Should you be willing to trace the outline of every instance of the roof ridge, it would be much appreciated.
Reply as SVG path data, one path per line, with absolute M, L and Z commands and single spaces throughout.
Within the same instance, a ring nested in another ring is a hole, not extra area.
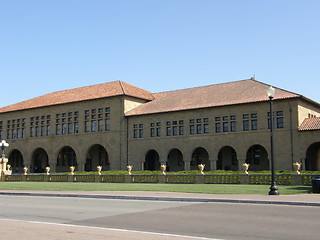
M 126 92 L 122 83 L 123 82 L 119 80 L 118 82 L 120 83 L 120 86 L 124 95 L 126 94 Z
M 251 81 L 249 80 L 253 81 L 260 82 L 254 79 L 244 79 L 242 80 L 238 80 L 230 82 L 225 82 L 221 83 L 211 84 L 200 86 L 186 88 L 173 90 L 166 91 L 154 93 L 155 94 L 168 93 L 172 92 L 188 90 L 193 89 L 208 87 L 213 86 L 217 86 L 227 84 L 231 84 L 244 81 Z M 269 86 L 270 85 L 265 84 L 265 85 Z M 261 81 L 260 83 L 262 83 Z

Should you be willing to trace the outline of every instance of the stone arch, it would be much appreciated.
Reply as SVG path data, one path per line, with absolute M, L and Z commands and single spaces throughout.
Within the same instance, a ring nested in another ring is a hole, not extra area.
M 246 163 L 250 164 L 250 165 L 249 169 L 252 171 L 257 171 L 270 170 L 270 168 L 268 156 L 266 149 L 262 146 L 257 144 L 250 147 L 247 152 L 246 159 Z
M 305 166 L 305 170 L 310 171 L 319 171 L 320 169 L 320 142 L 316 142 L 318 143 L 314 143 L 309 146 L 306 153 Z
M 149 150 L 146 155 L 145 160 L 144 166 L 144 170 L 148 170 L 152 171 L 156 170 L 160 170 L 160 163 L 159 159 L 160 159 L 158 152 L 154 150 Z
M 37 148 L 32 154 L 30 171 L 33 173 L 44 173 L 47 166 L 49 166 L 48 154 L 47 153 L 43 148 Z
M 184 164 L 182 152 L 179 149 L 175 148 L 173 149 L 171 149 L 168 155 L 167 160 L 167 171 L 183 171 L 184 169 Z
M 56 168 L 56 172 L 66 172 L 70 171 L 70 166 L 78 167 L 77 166 L 77 157 L 75 152 L 74 149 L 68 146 L 64 146 L 59 152 L 57 158 Z
M 22 173 L 23 171 L 24 165 L 24 161 L 22 153 L 19 150 L 15 149 L 14 150 L 13 149 L 9 155 L 8 162 L 8 164 L 12 166 L 11 167 L 12 173 Z
M 103 146 L 99 144 L 95 144 L 94 146 L 93 144 L 87 152 L 86 156 L 85 171 L 96 171 L 96 167 L 98 166 L 102 166 L 102 170 L 106 171 L 111 169 L 110 168 L 109 156 L 106 150 Z
M 201 164 L 205 164 L 205 169 L 209 170 L 210 168 L 211 170 L 210 166 L 209 155 L 207 151 L 207 150 L 202 147 L 198 147 L 193 151 L 191 160 L 190 165 L 190 170 L 198 170 L 198 165 Z
M 217 170 L 231 170 L 235 171 L 239 170 L 238 163 L 237 154 L 234 148 L 233 148 L 229 146 L 225 146 L 220 149 L 218 156 L 217 166 Z

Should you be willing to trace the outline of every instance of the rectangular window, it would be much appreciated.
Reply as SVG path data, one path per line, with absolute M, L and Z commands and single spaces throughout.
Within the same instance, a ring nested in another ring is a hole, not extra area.
M 284 128 L 284 122 L 282 116 L 281 118 L 277 118 L 277 128 Z
M 56 135 L 60 135 L 61 133 L 61 129 L 60 125 L 56 125 Z
M 155 128 L 150 128 L 150 137 L 155 137 Z
M 207 134 L 209 133 L 209 124 L 204 124 L 204 133 Z
M 90 122 L 89 121 L 85 121 L 85 132 L 89 132 L 90 128 Z
M 103 131 L 103 120 L 99 119 L 101 120 L 98 120 L 98 130 L 99 132 Z
M 230 123 L 230 131 L 232 132 L 236 132 L 236 123 L 237 122 L 233 121 L 231 122 Z
M 51 132 L 51 128 L 50 125 L 47 125 L 46 130 L 46 136 L 49 136 Z
M 220 123 L 216 123 L 215 126 L 215 131 L 216 133 L 220 133 L 221 131 L 221 123 L 219 122 Z
M 202 126 L 203 125 L 199 124 L 197 126 L 197 134 L 202 134 Z
M 76 122 L 74 124 L 74 133 L 78 133 L 79 131 L 79 124 L 80 123 Z
M 250 130 L 249 127 L 249 120 L 244 120 L 243 123 L 243 131 L 249 131 Z
M 178 134 L 178 130 L 177 126 L 173 126 L 172 129 L 172 135 L 175 136 Z
M 253 119 L 252 121 L 251 119 L 251 129 L 254 130 L 258 130 L 258 126 L 257 119 Z
M 133 133 L 133 137 L 136 138 L 138 137 L 137 133 L 137 129 L 134 129 Z
M 179 126 L 179 135 L 184 135 L 184 126 Z
M 243 119 L 249 119 L 249 114 L 243 114 Z
M 21 131 L 19 127 L 17 130 L 17 138 L 21 138 Z
M 72 123 L 68 123 L 68 134 L 72 134 L 73 132 L 73 124 Z
M 276 118 L 277 128 L 284 128 L 284 125 L 283 114 L 284 116 L 283 111 L 277 111 L 276 114 L 277 120 Z
M 229 132 L 229 122 L 223 122 L 223 132 Z
M 65 135 L 67 132 L 67 127 L 65 123 L 63 123 L 62 126 L 62 135 Z
M 139 129 L 139 138 L 143 138 L 143 129 Z
M 190 125 L 190 135 L 194 135 L 195 133 L 195 126 L 194 125 Z
M 96 132 L 96 121 L 94 120 L 92 121 L 91 122 L 91 132 Z
M 106 119 L 105 122 L 105 131 L 110 131 L 110 119 Z
M 45 126 L 41 126 L 40 136 L 41 134 L 41 136 L 45 136 Z
M 156 129 L 156 135 L 157 137 L 161 137 L 161 128 L 159 127 L 157 128 Z
M 166 127 L 166 136 L 171 136 L 171 127 Z

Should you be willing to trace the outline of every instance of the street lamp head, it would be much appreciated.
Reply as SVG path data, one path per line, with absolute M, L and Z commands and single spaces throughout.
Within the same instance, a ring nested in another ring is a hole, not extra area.
M 267 90 L 267 94 L 270 99 L 274 98 L 275 94 L 275 90 L 271 85 Z
M 4 159 L 5 154 L 4 156 L 4 152 L 5 148 L 9 147 L 9 144 L 4 140 L 2 140 L 0 145 L 2 152 L 2 156 Z

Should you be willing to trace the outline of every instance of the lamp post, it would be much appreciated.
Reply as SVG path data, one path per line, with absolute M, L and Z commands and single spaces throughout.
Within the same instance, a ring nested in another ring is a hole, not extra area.
M 271 185 L 269 193 L 269 195 L 279 195 L 278 189 L 276 185 L 275 175 L 274 164 L 274 142 L 273 133 L 274 123 L 273 104 L 273 99 L 275 95 L 275 89 L 271 86 L 270 86 L 267 91 L 267 94 L 269 98 L 270 108 L 270 135 L 271 153 Z
M 2 156 L 0 157 L 5 158 L 5 153 L 4 152 L 5 148 L 9 147 L 9 144 L 4 140 L 2 140 L 0 145 L 2 152 Z

